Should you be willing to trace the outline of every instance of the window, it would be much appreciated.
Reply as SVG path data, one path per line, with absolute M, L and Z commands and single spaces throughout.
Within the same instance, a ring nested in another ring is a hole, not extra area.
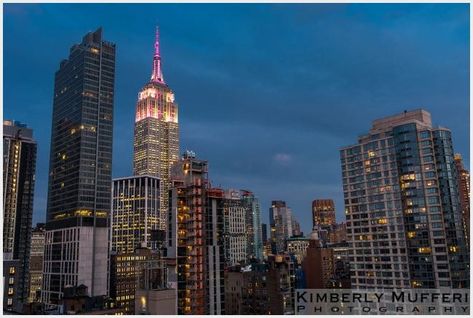
M 423 139 L 429 138 L 430 136 L 430 132 L 428 131 L 422 131 L 420 134 L 420 138 Z
M 15 274 L 15 267 L 10 267 L 9 270 L 10 275 L 11 274 Z
M 8 290 L 8 295 L 13 295 L 14 291 L 12 287 L 9 287 Z

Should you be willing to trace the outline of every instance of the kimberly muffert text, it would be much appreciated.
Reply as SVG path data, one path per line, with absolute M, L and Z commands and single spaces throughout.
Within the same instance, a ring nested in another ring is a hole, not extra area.
M 429 289 L 377 290 L 311 289 L 299 289 L 295 291 L 295 308 L 296 314 L 414 314 L 418 313 L 423 314 L 469 314 L 469 304 L 470 298 L 468 289 Z

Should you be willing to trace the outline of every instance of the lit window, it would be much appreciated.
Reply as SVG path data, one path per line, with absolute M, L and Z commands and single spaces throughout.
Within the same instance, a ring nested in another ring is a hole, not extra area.
M 8 290 L 8 295 L 13 295 L 14 291 L 12 287 L 9 287 Z
M 11 274 L 15 274 L 15 267 L 10 267 L 9 270 L 10 275 Z
M 388 222 L 386 218 L 382 218 L 378 220 L 378 224 L 387 224 Z
M 429 247 L 420 247 L 419 249 L 418 247 L 418 252 L 424 254 L 430 254 L 431 252 L 431 248 Z
M 458 246 L 451 246 L 450 245 L 449 250 L 451 253 L 455 253 L 458 252 L 459 249 Z

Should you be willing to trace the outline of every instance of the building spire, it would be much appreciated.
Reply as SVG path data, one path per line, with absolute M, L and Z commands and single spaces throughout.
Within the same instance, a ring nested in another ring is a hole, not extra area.
M 159 26 L 157 26 L 156 29 L 155 48 L 153 60 L 153 69 L 151 79 L 152 82 L 156 82 L 160 83 L 165 84 L 161 68 L 161 58 L 160 54 L 159 35 Z

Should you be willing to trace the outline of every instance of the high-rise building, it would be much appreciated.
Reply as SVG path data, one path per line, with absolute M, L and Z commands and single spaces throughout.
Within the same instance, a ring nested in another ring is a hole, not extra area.
M 133 253 L 135 249 L 144 246 L 150 249 L 157 250 L 156 241 L 152 238 L 153 234 L 160 230 L 164 231 L 166 228 L 167 215 L 161 215 L 160 204 L 160 180 L 156 177 L 143 175 L 134 177 L 118 178 L 113 180 L 112 189 L 111 233 L 111 251 L 117 254 L 126 253 Z
M 248 263 L 252 258 L 262 260 L 262 242 L 260 222 L 260 210 L 258 200 L 251 191 L 243 190 L 238 190 L 230 189 L 225 191 L 225 197 L 223 201 L 224 207 L 224 230 L 225 258 L 227 267 L 243 263 Z
M 455 166 L 451 133 L 449 129 L 432 126 L 430 113 L 424 110 L 414 110 L 374 121 L 369 133 L 359 137 L 357 144 L 342 148 L 340 152 L 343 177 L 343 185 L 347 226 L 347 235 L 350 246 L 351 279 L 353 288 L 395 287 L 400 288 L 437 288 L 442 287 L 469 288 L 468 256 L 462 222 L 462 214 L 458 188 L 458 175 Z
M 61 298 L 65 286 L 74 286 L 85 285 L 91 296 L 107 295 L 108 233 L 108 220 L 111 203 L 111 187 L 113 111 L 115 68 L 115 44 L 105 41 L 101 28 L 84 36 L 82 42 L 71 47 L 68 59 L 62 61 L 55 77 L 49 176 L 48 201 L 44 256 L 42 302 L 57 304 Z
M 174 99 L 174 93 L 165 82 L 162 74 L 159 35 L 159 29 L 157 29 L 153 62 L 153 69 L 150 81 L 141 90 L 138 95 L 138 100 L 136 106 L 136 111 L 134 135 L 134 152 L 133 175 L 150 175 L 159 177 L 161 181 L 161 215 L 168 215 L 169 199 L 168 193 L 171 183 L 170 176 L 171 166 L 179 160 L 178 106 Z
M 334 201 L 331 199 L 317 199 L 312 202 L 313 227 L 319 226 L 321 228 L 328 228 L 335 224 L 336 222 Z
M 263 260 L 263 244 L 261 224 L 261 214 L 259 201 L 257 197 L 250 191 L 244 190 L 240 190 L 241 197 L 246 209 L 245 222 L 246 220 L 246 229 L 245 229 L 247 237 L 247 259 L 256 258 L 254 259 Z
M 110 237 L 110 295 L 116 302 L 117 307 L 121 308 L 125 314 L 135 314 L 135 294 L 144 262 L 162 262 L 160 250 L 164 239 L 166 216 L 161 216 L 160 203 L 160 181 L 157 177 L 145 175 L 113 179 L 112 190 L 112 201 Z
M 9 311 L 21 312 L 28 299 L 29 278 L 28 274 L 30 262 L 31 232 L 35 178 L 37 144 L 33 138 L 33 131 L 20 122 L 5 120 L 3 124 L 3 230 L 3 240 L 4 296 L 3 309 Z
M 206 233 L 206 271 L 207 277 L 206 292 L 206 296 L 208 307 L 208 314 L 212 315 L 225 314 L 225 294 L 224 289 L 225 257 L 224 242 L 225 238 L 224 231 L 225 216 L 224 191 L 220 189 L 210 188 L 206 194 L 206 220 L 205 225 Z
M 282 201 L 272 201 L 272 204 L 269 210 L 270 217 L 271 239 L 271 248 L 273 254 L 283 253 L 285 251 L 286 243 L 286 239 L 293 236 L 293 219 L 292 212 L 290 208 L 286 206 L 286 202 Z
M 246 229 L 247 225 L 246 220 L 246 208 L 243 201 L 241 200 L 240 191 L 230 190 L 225 192 L 225 197 L 223 201 L 224 209 L 224 242 L 225 264 L 227 268 L 241 263 L 245 263 L 247 259 L 247 240 Z
M 224 205 L 225 195 L 223 190 L 210 187 L 207 161 L 200 160 L 195 157 L 195 153 L 188 150 L 172 169 L 173 186 L 170 192 L 170 212 L 169 216 L 170 224 L 169 228 L 175 228 L 176 235 L 169 233 L 167 238 L 168 242 L 167 253 L 169 258 L 176 257 L 178 300 L 178 314 L 207 314 L 216 315 L 225 313 L 224 296 L 224 271 L 225 267 L 224 240 Z
M 465 241 L 469 247 L 470 229 L 470 175 L 468 170 L 464 166 L 462 158 L 460 154 L 455 154 L 454 158 L 457 171 L 458 175 L 458 185 L 460 197 L 460 203 L 462 211 L 464 231 L 465 233 Z
M 194 154 L 187 152 L 180 161 L 173 166 L 172 178 L 174 183 L 171 193 L 171 209 L 177 216 L 176 224 L 177 242 L 170 245 L 176 249 L 177 269 L 178 303 L 178 314 L 205 314 L 208 310 L 206 300 L 207 295 L 206 282 L 206 245 L 205 236 L 206 226 L 205 222 L 206 198 L 206 192 L 208 188 L 208 169 L 206 161 L 196 159 Z
M 40 294 L 42 286 L 43 270 L 42 271 L 44 250 L 45 232 L 44 223 L 38 223 L 32 231 L 31 242 L 30 258 L 29 279 L 29 302 L 38 302 L 40 299 Z

